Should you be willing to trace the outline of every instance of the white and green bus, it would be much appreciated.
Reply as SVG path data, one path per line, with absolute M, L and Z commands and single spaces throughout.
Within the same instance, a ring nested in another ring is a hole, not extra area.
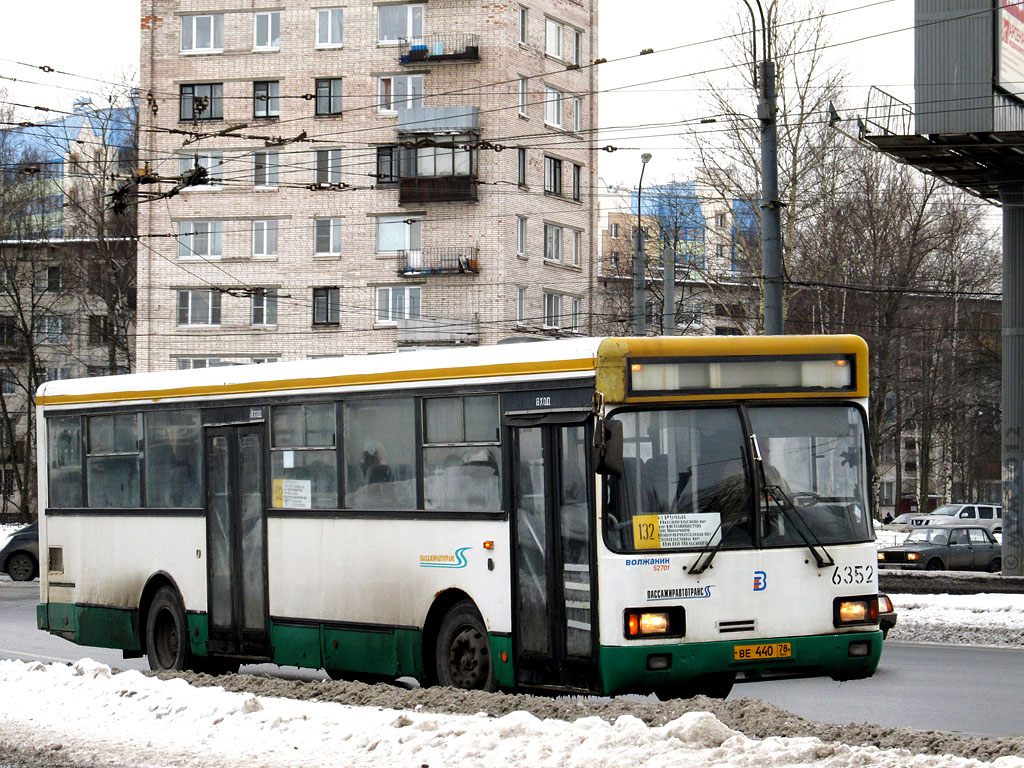
M 333 677 L 379 679 L 405 677 L 465 688 L 726 695 L 735 681 L 819 675 L 843 681 L 872 675 L 881 651 L 866 431 L 867 349 L 858 337 L 760 337 L 579 339 L 47 382 L 38 391 L 41 589 L 37 626 L 78 644 L 122 649 L 127 658 L 146 654 L 153 669 L 225 670 L 260 662 L 324 669 Z

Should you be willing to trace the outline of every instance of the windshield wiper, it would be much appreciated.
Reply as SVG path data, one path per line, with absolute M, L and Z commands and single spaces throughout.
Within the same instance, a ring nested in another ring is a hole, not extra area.
M 773 501 L 787 519 L 792 523 L 794 528 L 814 557 L 819 568 L 831 566 L 835 564 L 834 560 L 822 544 L 787 494 L 778 485 L 770 486 L 766 484 L 763 487 L 767 496 Z M 801 528 L 802 525 L 815 541 L 811 541 Z M 793 515 L 800 524 L 795 524 Z M 786 503 L 781 503 L 779 496 Z
M 720 537 L 718 544 L 709 550 L 716 534 L 720 532 L 723 526 L 720 521 L 719 525 L 711 535 L 701 550 L 696 560 L 688 570 L 688 574 L 693 575 L 702 574 L 710 565 L 715 556 L 722 546 L 724 541 L 724 536 Z M 701 563 L 706 554 L 706 559 Z
M 803 517 L 790 498 L 782 489 L 780 485 L 768 485 L 765 469 L 756 434 L 752 434 L 750 438 L 753 456 L 765 496 L 773 501 L 783 515 L 791 524 L 812 554 L 819 568 L 831 566 L 835 564 L 834 560 Z M 801 527 L 805 529 L 814 541 L 810 540 Z

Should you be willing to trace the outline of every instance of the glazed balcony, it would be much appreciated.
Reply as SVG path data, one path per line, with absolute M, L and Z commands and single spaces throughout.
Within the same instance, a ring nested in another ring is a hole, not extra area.
M 400 276 L 417 277 L 427 275 L 463 274 L 477 274 L 479 270 L 478 259 L 478 247 L 441 247 L 416 250 L 398 251 L 397 271 Z
M 477 177 L 468 175 L 399 177 L 399 205 L 450 202 L 477 202 Z
M 470 61 L 480 61 L 478 37 L 473 34 L 448 34 L 444 35 L 428 35 L 403 42 L 399 59 L 402 65 L 413 65 L 425 63 L 436 63 Z

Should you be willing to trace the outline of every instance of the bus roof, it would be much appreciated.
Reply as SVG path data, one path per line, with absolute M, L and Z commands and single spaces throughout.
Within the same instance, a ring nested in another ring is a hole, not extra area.
M 808 336 L 734 337 L 657 337 L 635 338 L 594 337 L 465 348 L 450 348 L 217 367 L 198 370 L 168 371 L 50 381 L 38 387 L 36 403 L 43 406 L 69 406 L 105 403 L 200 399 L 210 397 L 243 397 L 261 393 L 299 392 L 318 388 L 341 389 L 394 387 L 412 384 L 439 385 L 447 383 L 527 377 L 552 380 L 592 376 L 600 364 L 621 364 L 627 356 L 648 357 L 804 354 L 822 352 L 867 354 L 866 344 L 857 336 Z

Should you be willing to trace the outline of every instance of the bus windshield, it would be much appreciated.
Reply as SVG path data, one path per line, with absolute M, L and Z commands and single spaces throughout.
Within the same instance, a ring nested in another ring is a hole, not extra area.
M 616 551 L 773 547 L 870 541 L 873 536 L 867 505 L 868 488 L 863 419 L 855 405 L 755 406 L 618 412 L 611 417 L 623 423 L 624 445 L 623 474 L 609 481 L 606 499 L 606 544 Z

